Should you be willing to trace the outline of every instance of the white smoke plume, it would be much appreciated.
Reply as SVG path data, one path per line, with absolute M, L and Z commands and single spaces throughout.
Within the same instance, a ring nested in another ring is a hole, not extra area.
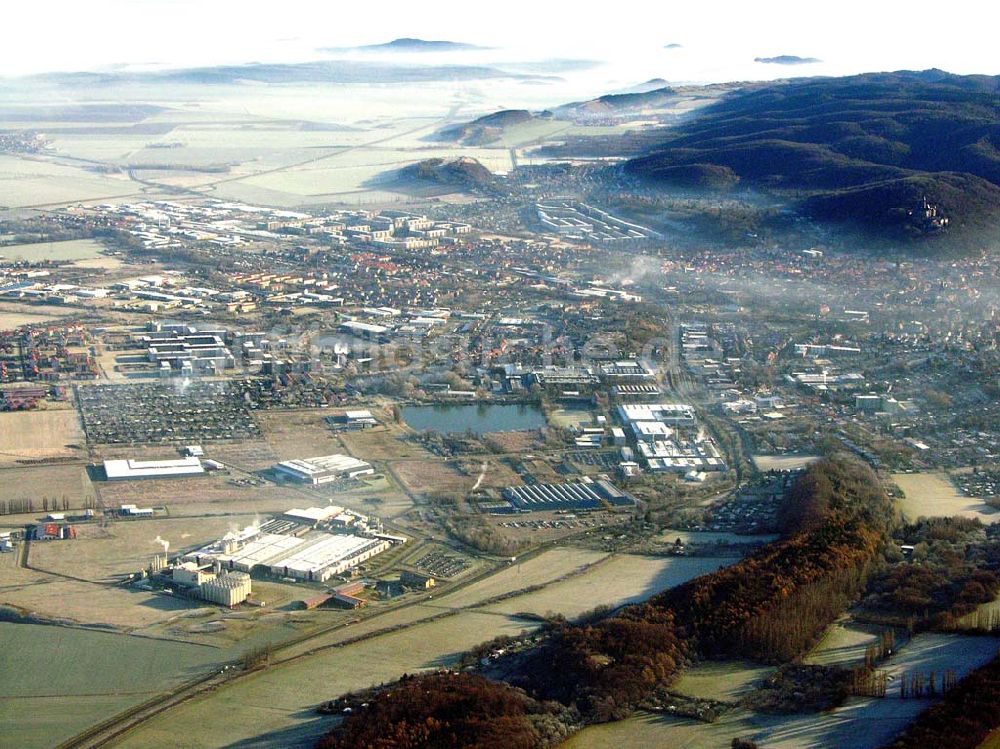
M 481 471 L 472 489 L 473 493 L 478 490 L 485 477 L 488 466 L 488 461 L 484 461 L 481 467 Z

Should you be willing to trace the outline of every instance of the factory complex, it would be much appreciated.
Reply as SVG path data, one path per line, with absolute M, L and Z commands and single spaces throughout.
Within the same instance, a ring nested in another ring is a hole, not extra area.
M 175 561 L 173 565 L 168 565 L 166 556 L 157 555 L 148 570 L 143 572 L 140 579 L 144 579 L 148 571 L 149 579 L 170 593 L 208 601 L 231 608 L 235 607 L 247 600 L 252 595 L 252 582 L 249 574 L 245 572 L 224 570 L 219 564 L 201 566 L 195 563 Z
M 371 527 L 367 517 L 333 505 L 321 508 L 293 509 L 262 524 L 250 526 L 230 533 L 213 543 L 184 555 L 180 560 L 199 569 L 213 567 L 229 571 L 250 572 L 303 581 L 320 582 L 344 573 L 405 539 L 384 534 Z
M 718 447 L 704 429 L 697 428 L 697 416 L 692 406 L 685 404 L 639 403 L 635 404 L 622 404 L 617 407 L 617 415 L 625 429 L 634 440 L 635 451 L 642 460 L 647 470 L 653 473 L 671 473 L 682 474 L 690 481 L 704 481 L 708 472 L 726 471 L 726 464 Z M 626 447 L 622 452 L 626 460 L 620 467 L 620 471 L 628 475 L 634 472 L 636 464 L 632 460 L 634 453 Z

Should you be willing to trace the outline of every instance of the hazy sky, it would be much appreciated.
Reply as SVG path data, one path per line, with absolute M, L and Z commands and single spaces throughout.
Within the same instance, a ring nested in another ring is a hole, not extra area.
M 180 66 L 257 61 L 299 61 L 321 57 L 316 48 L 375 43 L 401 36 L 455 40 L 503 48 L 476 56 L 475 61 L 561 57 L 590 58 L 610 62 L 623 79 L 657 76 L 679 81 L 770 78 L 795 74 L 837 74 L 870 70 L 939 67 L 961 73 L 1000 73 L 1000 59 L 994 42 L 1000 10 L 985 0 L 939 2 L 880 0 L 830 2 L 772 0 L 732 2 L 643 0 L 583 1 L 505 0 L 501 2 L 365 0 L 36 0 L 4 4 L 4 43 L 0 47 L 0 75 L 16 75 L 49 70 L 91 70 L 118 64 Z M 790 67 L 753 63 L 753 57 L 785 54 L 819 57 L 823 65 Z M 683 50 L 663 50 L 666 43 L 682 43 Z

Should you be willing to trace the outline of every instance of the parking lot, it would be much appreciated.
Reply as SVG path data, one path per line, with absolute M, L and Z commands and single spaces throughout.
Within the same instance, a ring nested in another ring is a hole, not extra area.
M 467 570 L 471 565 L 469 561 L 460 557 L 440 551 L 434 551 L 421 558 L 415 565 L 420 569 L 438 578 L 451 578 Z

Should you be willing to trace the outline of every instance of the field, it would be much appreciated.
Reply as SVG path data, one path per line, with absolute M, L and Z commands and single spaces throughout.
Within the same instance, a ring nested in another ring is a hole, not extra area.
M 766 676 L 774 671 L 774 667 L 747 662 L 721 662 L 705 661 L 685 670 L 678 681 L 672 686 L 671 691 L 690 697 L 730 702 L 736 702 L 752 691 Z
M 769 749 L 799 749 L 803 747 L 850 747 L 854 749 L 876 749 L 888 741 L 931 702 L 926 699 L 899 699 L 898 694 L 898 679 L 902 671 L 941 672 L 952 667 L 960 678 L 971 670 L 987 662 L 995 656 L 997 643 L 994 638 L 926 634 L 918 636 L 899 652 L 886 667 L 895 680 L 890 681 L 888 697 L 881 699 L 850 698 L 844 706 L 816 715 L 766 716 L 739 710 L 726 714 L 717 723 L 707 724 L 640 713 L 624 721 L 588 728 L 562 745 L 566 749 L 587 749 L 612 746 L 624 749 L 667 745 L 684 749 L 723 749 L 736 737 L 750 738 Z
M 123 175 L 105 175 L 85 169 L 38 158 L 21 158 L 0 154 L 0 207 L 14 208 L 39 207 L 55 204 L 85 200 L 95 200 L 140 193 L 139 186 Z
M 618 128 L 583 128 L 562 122 L 537 122 L 514 128 L 489 147 L 461 146 L 433 139 L 434 133 L 445 125 L 467 121 L 504 105 L 542 109 L 558 98 L 591 95 L 593 91 L 560 78 L 558 96 L 550 83 L 527 85 L 519 80 L 445 81 L 420 84 L 418 95 L 410 83 L 378 85 L 338 84 L 323 87 L 324 96 L 316 96 L 315 85 L 252 86 L 186 85 L 180 103 L 173 88 L 140 83 L 120 89 L 122 105 L 174 101 L 174 105 L 137 117 L 123 108 L 121 115 L 99 115 L 95 121 L 38 119 L 33 125 L 52 139 L 51 148 L 41 156 L 0 156 L 0 207 L 45 206 L 113 198 L 154 199 L 173 187 L 220 198 L 291 207 L 319 204 L 399 204 L 410 199 L 407 185 L 393 183 L 393 173 L 401 167 L 428 158 L 473 157 L 498 173 L 511 170 L 511 147 L 521 159 L 540 164 L 544 160 L 527 152 L 527 147 L 576 133 L 620 132 Z M 0 127 L 23 128 L 21 121 L 6 123 L 0 111 Z M 25 89 L 24 106 L 40 97 Z
M 987 524 L 1000 521 L 1000 511 L 985 504 L 982 500 L 961 495 L 945 473 L 902 473 L 892 475 L 892 480 L 904 493 L 905 497 L 899 501 L 901 510 L 907 520 L 913 521 L 920 517 L 959 516 L 978 519 Z
M 102 244 L 94 240 L 88 239 L 53 242 L 0 246 L 0 255 L 9 260 L 21 260 L 31 262 L 54 261 L 81 261 L 95 259 L 101 257 L 100 252 L 105 248 Z
M 853 621 L 846 617 L 838 620 L 829 627 L 820 641 L 804 659 L 805 663 L 850 667 L 864 662 L 866 647 L 878 643 L 878 634 L 880 628 L 867 626 Z
M 521 480 L 510 468 L 494 460 L 481 461 L 473 459 L 468 459 L 462 467 L 455 461 L 431 460 L 394 461 L 391 465 L 392 474 L 410 491 L 416 493 L 467 493 L 476 485 L 483 487 L 499 487 L 520 484 Z M 482 474 L 482 482 L 478 481 Z
M 31 459 L 65 457 L 85 457 L 80 448 L 86 443 L 77 411 L 71 409 L 0 413 L 0 464 L 12 462 L 18 459 Z
M 522 628 L 518 622 L 502 617 L 474 612 L 465 612 L 433 622 L 417 625 L 389 635 L 319 653 L 286 666 L 270 669 L 157 717 L 126 737 L 118 746 L 196 749 L 200 747 L 244 746 L 311 746 L 317 736 L 329 728 L 330 719 L 317 717 L 313 711 L 318 702 L 347 691 L 394 679 L 404 672 L 413 672 L 448 665 L 463 651 L 488 638 L 502 634 L 516 635 Z M 185 725 L 199 725 L 198 732 L 177 732 L 178 721 Z
M 402 426 L 387 423 L 387 426 L 357 431 L 339 433 L 338 438 L 350 454 L 363 460 L 389 460 L 430 457 L 430 453 L 419 445 L 407 439 L 408 434 Z
M 22 326 L 54 323 L 56 318 L 44 315 L 34 314 L 19 312 L 8 312 L 4 310 L 2 305 L 0 305 L 0 330 L 11 330 Z
M 5 676 L 0 682 L 0 722 L 8 739 L 16 738 L 16 745 L 25 749 L 49 747 L 75 734 L 102 716 L 109 715 L 148 699 L 181 680 L 191 678 L 219 659 L 219 651 L 205 647 L 61 627 L 0 622 L 0 663 Z
M 114 628 L 124 631 L 131 631 L 160 623 L 191 608 L 190 602 L 139 590 L 63 577 L 21 568 L 7 568 L 0 586 L 0 604 L 7 604 L 23 612 L 31 612 L 47 619 Z M 66 541 L 50 543 L 73 543 Z
M 86 497 L 93 497 L 95 492 L 87 474 L 86 468 L 80 465 L 61 465 L 55 464 L 26 467 L 0 467 L 0 500 L 34 498 L 36 513 L 28 517 L 21 516 L 17 521 L 22 524 L 41 516 L 42 500 L 48 498 L 61 504 L 63 496 L 69 499 L 71 508 L 82 508 Z
M 730 561 L 716 558 L 680 557 L 652 557 L 633 555 L 619 555 L 604 561 L 585 573 L 548 586 L 541 590 L 488 606 L 484 610 L 510 614 L 529 612 L 541 615 L 554 612 L 573 619 L 601 604 L 614 607 L 645 599 L 661 590 L 678 585 L 700 575 L 712 572 Z
M 341 444 L 324 419 L 331 414 L 329 409 L 303 409 L 291 411 L 259 411 L 254 416 L 262 431 L 264 438 L 279 461 L 320 456 L 343 452 Z
M 585 573 L 548 586 L 541 590 L 488 606 L 484 610 L 507 614 L 526 612 L 541 614 L 557 613 L 571 619 L 599 606 L 618 606 L 643 600 L 658 592 L 716 570 L 730 560 L 695 557 L 649 557 L 632 554 L 623 554 L 604 561 Z
M 552 411 L 549 415 L 550 424 L 555 427 L 562 428 L 574 428 L 593 425 L 593 419 L 594 413 L 590 408 L 584 407 L 574 407 L 572 408 L 559 408 Z
M 391 465 L 391 473 L 407 491 L 418 493 L 460 493 L 469 491 L 475 483 L 475 477 L 463 475 L 450 463 L 431 459 L 429 460 L 416 460 L 394 461 Z

